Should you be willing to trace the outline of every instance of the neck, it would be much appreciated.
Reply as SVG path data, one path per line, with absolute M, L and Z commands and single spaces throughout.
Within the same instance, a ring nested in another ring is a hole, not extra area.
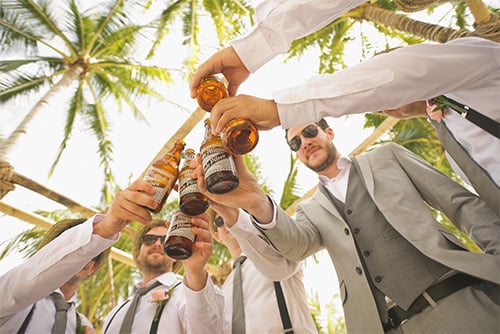
M 338 162 L 340 158 L 340 155 L 337 151 L 334 161 L 326 168 L 320 172 L 318 172 L 318 175 L 322 175 L 327 177 L 331 179 L 332 178 L 336 177 L 340 172 L 341 171 L 338 167 Z
M 60 288 L 60 289 L 63 294 L 65 300 L 68 301 L 69 301 L 72 296 L 76 293 L 76 290 L 78 286 L 78 284 L 70 282 L 63 284 Z
M 164 273 L 148 273 L 144 272 L 143 275 L 143 279 L 141 283 L 140 282 L 141 287 L 145 287 L 147 283 L 156 278 L 162 275 Z

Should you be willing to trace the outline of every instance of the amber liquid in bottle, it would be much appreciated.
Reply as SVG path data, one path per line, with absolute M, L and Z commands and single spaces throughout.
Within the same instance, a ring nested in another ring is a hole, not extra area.
M 214 194 L 222 194 L 227 193 L 233 190 L 238 186 L 239 182 L 233 158 L 231 154 L 219 136 L 216 136 L 211 133 L 209 118 L 204 120 L 205 130 L 205 136 L 200 148 L 200 152 L 205 179 L 206 187 L 208 191 Z
M 181 153 L 185 146 L 184 140 L 177 140 L 173 148 L 160 159 L 153 162 L 144 176 L 144 180 L 150 183 L 155 188 L 156 192 L 151 197 L 160 205 L 154 210 L 150 210 L 154 213 L 160 212 L 165 203 L 177 180 L 179 172 L 179 165 L 181 157 Z
M 232 153 L 242 155 L 248 153 L 254 149 L 258 142 L 259 137 L 257 129 L 253 123 L 248 120 L 242 119 L 233 119 L 226 124 L 221 134 L 221 138 Z M 222 81 L 213 76 L 208 76 L 200 84 L 197 90 L 197 101 L 200 107 L 205 111 L 210 112 L 212 108 L 220 99 L 228 97 L 228 92 L 227 88 Z
M 200 192 L 196 180 L 192 179 L 191 175 L 194 169 L 190 167 L 191 162 L 196 158 L 195 150 L 189 148 L 185 150 L 185 160 L 179 174 L 179 202 L 180 210 L 184 213 L 193 216 L 198 215 L 204 212 L 208 209 L 208 198 Z
M 191 217 L 183 213 L 179 209 L 172 217 L 169 228 L 167 232 L 164 249 L 167 255 L 172 258 L 178 260 L 183 260 L 189 258 L 192 254 L 192 250 L 195 239 L 195 236 L 191 229 Z

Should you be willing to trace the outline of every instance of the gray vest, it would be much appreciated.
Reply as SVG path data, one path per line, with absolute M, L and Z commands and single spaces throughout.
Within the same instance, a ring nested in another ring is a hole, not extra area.
M 330 196 L 347 223 L 350 227 L 359 252 L 359 256 L 364 263 L 364 269 L 370 283 L 382 321 L 387 322 L 385 295 L 404 309 L 408 309 L 415 299 L 450 269 L 428 258 L 421 253 L 397 232 L 386 220 L 373 201 L 366 189 L 357 170 L 357 162 L 353 158 L 353 165 L 350 170 L 345 204 L 331 195 Z M 412 224 L 410 216 L 407 223 Z

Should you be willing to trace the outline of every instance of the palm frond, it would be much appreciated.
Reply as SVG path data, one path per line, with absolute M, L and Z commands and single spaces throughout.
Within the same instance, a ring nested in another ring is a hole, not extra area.
M 291 151 L 290 153 L 290 166 L 288 174 L 283 186 L 282 196 L 280 200 L 280 207 L 285 210 L 296 201 L 300 197 L 297 193 L 297 189 L 298 159 Z
M 83 85 L 80 83 L 73 96 L 70 102 L 69 107 L 67 111 L 66 121 L 63 138 L 61 143 L 60 143 L 58 151 L 49 171 L 49 177 L 53 175 L 55 169 L 60 160 L 62 154 L 66 147 L 67 143 L 70 138 L 73 128 L 75 121 L 76 115 L 81 112 L 84 107 L 83 90 Z

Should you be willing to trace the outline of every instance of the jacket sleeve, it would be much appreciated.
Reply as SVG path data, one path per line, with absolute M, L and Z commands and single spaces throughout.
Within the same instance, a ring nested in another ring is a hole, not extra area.
M 500 219 L 479 197 L 434 168 L 421 158 L 401 146 L 392 144 L 388 145 L 392 150 L 394 155 L 425 201 L 430 205 L 445 214 L 457 229 L 469 235 L 472 239 L 482 249 L 487 253 L 498 256 L 500 255 Z
M 299 262 L 290 260 L 286 258 L 277 251 L 252 223 L 250 215 L 241 209 L 238 222 L 230 229 L 231 233 L 236 237 L 240 246 L 247 257 L 251 259 L 258 271 L 273 281 L 279 281 L 287 279 L 297 273 L 300 268 Z

